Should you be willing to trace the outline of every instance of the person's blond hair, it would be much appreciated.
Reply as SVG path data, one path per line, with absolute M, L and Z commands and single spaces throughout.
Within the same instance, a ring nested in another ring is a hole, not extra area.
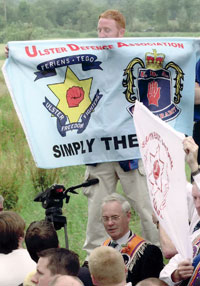
M 91 253 L 89 257 L 89 268 L 91 275 L 94 280 L 98 282 L 98 285 L 116 285 L 121 283 L 126 280 L 126 274 L 124 262 L 123 258 L 120 252 L 113 248 L 108 246 L 102 246 L 95 248 Z
M 111 9 L 107 10 L 99 15 L 99 19 L 102 18 L 109 19 L 113 19 L 117 24 L 119 28 L 121 28 L 125 29 L 126 23 L 126 21 L 122 13 L 117 10 L 114 10 Z
M 167 286 L 167 284 L 163 281 L 157 278 L 149 278 L 145 279 L 137 283 L 136 286 Z
M 49 285 L 50 286 L 55 286 L 59 281 L 60 283 L 60 279 L 63 283 L 63 285 L 66 284 L 64 285 L 77 286 L 84 286 L 84 285 L 81 280 L 77 277 L 76 276 L 64 275 L 56 275 L 51 281 Z

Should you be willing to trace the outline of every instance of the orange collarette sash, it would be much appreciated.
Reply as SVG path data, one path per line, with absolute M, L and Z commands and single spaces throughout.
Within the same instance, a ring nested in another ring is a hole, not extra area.
M 125 245 L 121 245 L 121 247 L 120 251 L 124 259 L 125 265 L 129 268 L 127 269 L 132 270 L 133 267 L 138 258 L 143 254 L 144 250 L 146 247 L 147 243 L 144 239 L 139 236 L 135 234 L 133 234 L 128 240 L 126 244 Z M 104 246 L 108 246 L 111 241 L 111 239 L 107 239 L 103 244 Z

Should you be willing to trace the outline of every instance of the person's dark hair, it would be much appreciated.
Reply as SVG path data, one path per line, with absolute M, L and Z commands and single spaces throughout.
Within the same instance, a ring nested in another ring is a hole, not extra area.
M 41 251 L 38 255 L 38 256 L 44 258 L 48 258 L 48 262 L 47 267 L 50 271 L 52 275 L 60 274 L 65 275 L 77 276 L 80 268 L 80 266 L 78 254 L 70 250 L 63 248 L 51 248 Z
M 44 220 L 40 220 L 42 221 L 35 221 L 31 223 L 27 229 L 25 236 L 25 241 L 27 249 L 32 259 L 37 263 L 39 258 L 37 253 L 43 250 L 50 248 L 57 248 L 59 244 L 58 237 L 55 229 L 52 223 L 48 221 Z
M 19 214 L 16 213 L 12 211 L 4 211 L 0 212 L 0 253 L 8 254 L 9 253 L 18 248 L 19 244 L 19 239 L 24 237 L 25 222 L 24 221 Z

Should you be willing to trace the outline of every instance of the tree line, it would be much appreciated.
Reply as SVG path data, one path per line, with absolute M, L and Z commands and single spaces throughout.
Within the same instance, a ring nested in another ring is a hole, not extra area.
M 173 36 L 173 32 L 200 32 L 200 27 L 199 14 L 200 0 L 167 0 L 152 0 L 150 1 L 144 0 L 64 0 L 0 0 L 0 43 L 4 43 L 11 40 L 23 40 L 40 39 L 57 38 L 96 37 L 96 28 L 99 14 L 107 9 L 118 9 L 125 15 L 127 22 L 127 36 L 133 36 L 137 32 L 170 32 Z

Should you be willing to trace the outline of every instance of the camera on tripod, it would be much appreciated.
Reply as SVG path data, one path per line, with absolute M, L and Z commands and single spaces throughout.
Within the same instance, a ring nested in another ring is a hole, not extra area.
M 55 184 L 48 188 L 43 192 L 39 193 L 35 198 L 34 201 L 42 203 L 42 207 L 47 210 L 45 211 L 46 219 L 47 220 L 53 223 L 56 230 L 58 230 L 63 227 L 66 222 L 66 218 L 62 216 L 63 199 L 67 198 L 66 199 L 66 203 L 68 203 L 70 197 L 67 193 L 65 187 L 62 185 L 57 185 Z M 78 193 L 72 190 L 71 192 L 76 194 Z
M 65 234 L 66 248 L 68 248 L 67 227 L 66 229 L 67 224 L 67 220 L 65 216 L 62 215 L 63 200 L 66 199 L 65 202 L 69 204 L 69 201 L 70 197 L 68 193 L 79 194 L 73 190 L 79 188 L 83 187 L 87 187 L 98 183 L 100 181 L 96 178 L 94 179 L 88 180 L 82 184 L 74 186 L 71 187 L 67 189 L 62 185 L 55 184 L 48 188 L 44 191 L 40 192 L 35 198 L 34 201 L 36 202 L 40 202 L 42 203 L 42 207 L 46 210 L 45 213 L 45 219 L 48 221 L 52 222 L 54 225 L 55 230 L 58 230 L 64 227 Z

